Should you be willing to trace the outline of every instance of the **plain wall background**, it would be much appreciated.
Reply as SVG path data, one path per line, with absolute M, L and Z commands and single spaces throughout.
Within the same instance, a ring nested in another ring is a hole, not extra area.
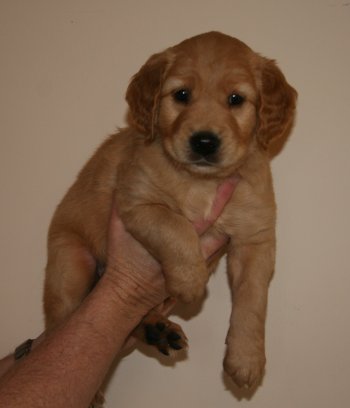
M 108 386 L 107 407 L 194 407 L 309 408 L 349 407 L 350 352 L 350 273 L 349 269 L 350 147 L 349 121 L 350 117 L 350 5 L 344 0 L 295 1 L 229 0 L 202 1 L 70 0 L 0 0 L 0 207 L 0 312 L 1 332 L 0 355 L 4 355 L 28 337 L 37 335 L 44 328 L 41 306 L 43 271 L 46 260 L 46 231 L 55 207 L 81 167 L 99 143 L 118 126 L 123 125 L 126 108 L 124 95 L 129 79 L 150 55 L 195 34 L 215 29 L 239 38 L 264 55 L 276 59 L 290 82 L 299 92 L 297 123 L 288 144 L 272 164 L 278 205 L 278 252 L 275 276 L 271 285 L 267 326 L 267 371 L 263 384 L 250 399 L 233 392 L 229 383 L 222 376 L 222 360 L 230 307 L 230 297 L 223 264 L 209 284 L 209 296 L 198 315 L 186 321 L 178 317 L 191 341 L 188 357 L 172 366 L 138 351 L 124 358 L 115 371 Z

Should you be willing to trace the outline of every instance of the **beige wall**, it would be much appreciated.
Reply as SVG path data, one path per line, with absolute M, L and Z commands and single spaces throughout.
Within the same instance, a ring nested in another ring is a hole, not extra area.
M 191 346 L 187 359 L 172 366 L 136 351 L 122 361 L 109 383 L 107 407 L 195 407 L 310 408 L 348 407 L 350 370 L 350 270 L 346 256 L 349 252 L 350 155 L 350 6 L 343 0 L 295 1 L 229 0 L 128 1 L 116 0 L 0 0 L 0 174 L 1 182 L 0 241 L 0 310 L 1 332 L 0 354 L 4 354 L 29 336 L 35 336 L 42 328 L 41 298 L 47 226 L 55 206 L 84 162 L 104 137 L 122 123 L 126 107 L 123 96 L 129 79 L 149 55 L 196 33 L 216 29 L 240 38 L 262 54 L 277 59 L 289 80 L 299 91 L 299 110 L 297 124 L 286 148 L 273 162 L 277 199 L 279 206 L 277 268 L 271 287 L 267 329 L 267 372 L 263 385 L 250 400 L 231 393 L 229 382 L 223 381 L 221 363 L 229 313 L 229 293 L 223 266 L 210 282 L 210 295 L 198 316 L 182 323 L 189 337 Z

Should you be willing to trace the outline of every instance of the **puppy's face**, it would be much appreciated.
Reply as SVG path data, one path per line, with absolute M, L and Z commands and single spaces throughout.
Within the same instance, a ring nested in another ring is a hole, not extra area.
M 295 105 L 296 92 L 286 83 L 283 75 L 273 62 L 261 57 L 240 41 L 219 33 L 207 33 L 187 40 L 159 54 L 152 56 L 135 77 L 128 88 L 127 97 L 130 107 L 130 122 L 151 138 L 157 137 L 161 140 L 164 150 L 170 159 L 183 166 L 191 172 L 216 176 L 223 176 L 233 173 L 240 165 L 250 151 L 258 146 L 265 149 L 269 140 L 282 134 L 291 122 Z
M 180 52 L 175 53 L 175 58 L 168 72 L 161 91 L 158 124 L 159 133 L 162 137 L 163 146 L 167 153 L 176 161 L 184 165 L 192 172 L 210 174 L 215 174 L 234 170 L 247 153 L 257 124 L 257 102 L 258 94 L 254 77 L 247 61 L 243 58 L 236 58 L 228 52 L 224 52 L 223 46 L 198 42 L 196 49 L 182 46 Z

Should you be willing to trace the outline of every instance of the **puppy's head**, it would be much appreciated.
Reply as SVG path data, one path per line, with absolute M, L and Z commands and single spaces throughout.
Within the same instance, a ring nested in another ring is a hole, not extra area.
M 218 175 L 226 175 L 235 171 L 251 151 L 257 148 L 266 149 L 270 142 L 282 135 L 290 128 L 295 111 L 296 92 L 286 81 L 282 73 L 273 61 L 260 56 L 239 40 L 217 32 L 211 32 L 191 38 L 161 53 L 153 55 L 133 78 L 127 90 L 126 98 L 129 104 L 129 122 L 149 140 L 159 139 L 168 157 L 194 173 Z

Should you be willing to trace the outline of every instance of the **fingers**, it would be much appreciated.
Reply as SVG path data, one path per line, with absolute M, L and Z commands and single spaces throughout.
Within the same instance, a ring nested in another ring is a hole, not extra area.
M 239 176 L 233 176 L 223 183 L 219 185 L 216 196 L 213 203 L 209 220 L 212 222 L 216 220 L 223 210 L 225 206 L 230 199 L 237 185 L 239 180 Z
M 223 210 L 225 206 L 230 199 L 239 181 L 239 176 L 233 176 L 218 186 L 215 198 L 214 199 L 210 214 L 208 218 L 204 219 L 194 222 L 194 226 L 196 230 L 199 235 L 203 234 L 215 221 L 219 216 Z

